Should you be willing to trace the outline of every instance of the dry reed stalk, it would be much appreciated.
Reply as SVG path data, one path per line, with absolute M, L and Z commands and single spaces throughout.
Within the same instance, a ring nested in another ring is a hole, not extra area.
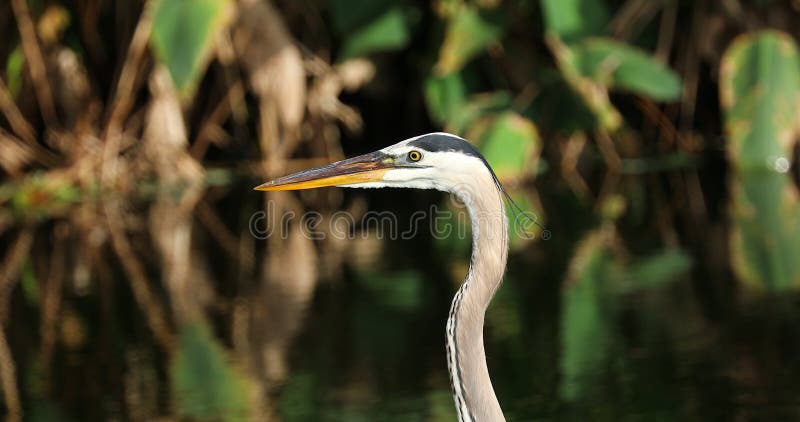
M 12 129 L 17 136 L 28 144 L 36 144 L 36 133 L 32 126 L 22 114 L 13 99 L 4 81 L 0 77 L 0 111 L 2 111 Z
M 147 323 L 157 340 L 165 350 L 170 351 L 174 349 L 175 340 L 169 324 L 167 315 L 163 307 L 151 289 L 144 267 L 137 257 L 122 227 L 123 216 L 117 204 L 111 204 L 107 202 L 104 208 L 106 214 L 105 218 L 110 236 L 112 248 L 119 259 L 127 276 L 136 300 L 145 315 Z
M 254 267 L 255 263 L 255 258 L 251 252 L 244 254 L 239 245 L 239 240 L 225 225 L 211 206 L 206 201 L 200 201 L 195 209 L 195 214 L 201 223 L 209 233 L 220 245 L 227 254 L 234 260 L 238 260 L 244 271 L 248 271 Z
M 47 76 L 44 57 L 36 33 L 35 26 L 31 17 L 26 0 L 11 0 L 11 5 L 16 18 L 20 34 L 23 53 L 28 64 L 28 68 L 32 79 L 34 90 L 43 118 L 49 127 L 57 127 L 57 118 L 51 88 Z

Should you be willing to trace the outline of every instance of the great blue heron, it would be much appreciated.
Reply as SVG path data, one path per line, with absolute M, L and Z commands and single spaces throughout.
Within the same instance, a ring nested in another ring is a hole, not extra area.
M 487 366 L 483 341 L 483 330 L 485 311 L 500 284 L 506 265 L 508 245 L 508 224 L 505 212 L 504 198 L 508 197 L 490 166 L 475 147 L 462 138 L 446 133 L 432 133 L 408 139 L 378 151 L 288 175 L 260 185 L 255 189 L 264 191 L 295 190 L 331 186 L 362 188 L 396 187 L 403 188 L 432 189 L 453 193 L 466 205 L 471 221 L 473 242 L 470 266 L 465 279 L 453 299 L 446 325 L 446 344 L 448 367 L 456 409 L 459 421 L 505 421 L 504 416 L 491 383 Z

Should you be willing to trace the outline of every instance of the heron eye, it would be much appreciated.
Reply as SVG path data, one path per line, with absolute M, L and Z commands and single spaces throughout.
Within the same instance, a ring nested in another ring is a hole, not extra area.
M 413 150 L 408 153 L 408 159 L 411 161 L 417 162 L 418 161 L 422 158 L 422 154 L 419 151 Z

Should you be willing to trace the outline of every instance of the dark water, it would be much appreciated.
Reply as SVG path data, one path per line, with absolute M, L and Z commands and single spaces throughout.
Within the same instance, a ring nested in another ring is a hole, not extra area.
M 569 274 L 570 263 L 582 238 L 593 230 L 580 227 L 560 230 L 554 223 L 556 237 L 512 249 L 506 280 L 487 313 L 485 336 L 488 362 L 493 383 L 507 419 L 519 421 L 550 420 L 641 420 L 645 421 L 706 420 L 800 420 L 800 322 L 797 299 L 790 296 L 766 296 L 743 293 L 730 278 L 709 280 L 708 266 L 697 256 L 630 250 L 630 256 L 607 272 L 601 270 L 575 281 Z M 455 420 L 444 353 L 444 327 L 451 296 L 466 268 L 464 247 L 424 237 L 420 239 L 383 242 L 386 248 L 374 265 L 365 270 L 349 268 L 342 279 L 325 281 L 318 287 L 302 329 L 290 352 L 291 368 L 284 383 L 274 392 L 279 414 L 284 420 L 400 421 L 411 420 Z M 628 279 L 633 288 L 614 289 L 614 276 Z M 601 254 L 597 265 L 617 262 L 614 254 Z M 652 277 L 644 274 L 658 266 L 666 275 Z
M 43 366 L 36 349 L 39 306 L 25 276 L 14 297 L 9 336 L 20 376 L 20 386 L 28 420 L 144 420 L 171 416 L 183 420 L 381 421 L 455 421 L 445 360 L 444 327 L 452 296 L 467 271 L 470 235 L 438 238 L 425 230 L 410 239 L 379 239 L 380 230 L 361 227 L 352 240 L 299 242 L 294 239 L 245 239 L 254 245 L 257 269 L 246 273 L 199 230 L 193 239 L 205 260 L 194 264 L 211 268 L 203 278 L 193 279 L 190 294 L 204 297 L 213 288 L 216 301 L 204 308 L 208 328 L 178 325 L 176 349 L 165 352 L 149 331 L 145 314 L 122 282 L 67 286 L 59 319 L 59 337 L 48 368 Z M 631 230 L 628 222 L 593 217 L 594 210 L 556 196 L 543 196 L 544 209 L 560 209 L 543 220 L 553 235 L 550 240 L 512 241 L 507 274 L 486 315 L 485 342 L 491 378 L 507 419 L 515 421 L 800 421 L 800 302 L 794 293 L 768 294 L 745 289 L 727 270 L 708 259 L 708 252 L 689 244 L 667 248 L 652 240 L 653 232 Z M 436 193 L 404 191 L 347 192 L 339 201 L 343 209 L 366 199 L 370 210 L 394 210 L 402 232 L 413 213 L 449 201 Z M 124 277 L 116 261 L 110 261 L 112 273 Z M 238 208 L 224 218 L 247 213 Z M 160 280 L 157 270 L 149 269 L 153 280 Z M 252 411 L 252 401 L 261 403 L 260 410 Z M 321 195 L 341 195 L 334 188 Z M 254 199 L 251 210 L 262 209 Z M 313 204 L 316 197 L 300 196 Z

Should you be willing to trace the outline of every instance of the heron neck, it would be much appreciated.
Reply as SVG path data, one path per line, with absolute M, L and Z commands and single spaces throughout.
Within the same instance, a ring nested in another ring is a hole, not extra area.
M 464 201 L 469 211 L 472 226 L 473 242 L 470 267 L 466 278 L 453 300 L 447 324 L 447 342 L 448 364 L 459 421 L 505 421 L 504 417 L 490 380 L 484 349 L 483 332 L 485 312 L 501 281 L 506 266 L 508 242 L 508 228 L 503 199 L 491 180 L 491 190 L 478 190 L 482 192 L 497 192 L 489 195 L 475 196 Z

